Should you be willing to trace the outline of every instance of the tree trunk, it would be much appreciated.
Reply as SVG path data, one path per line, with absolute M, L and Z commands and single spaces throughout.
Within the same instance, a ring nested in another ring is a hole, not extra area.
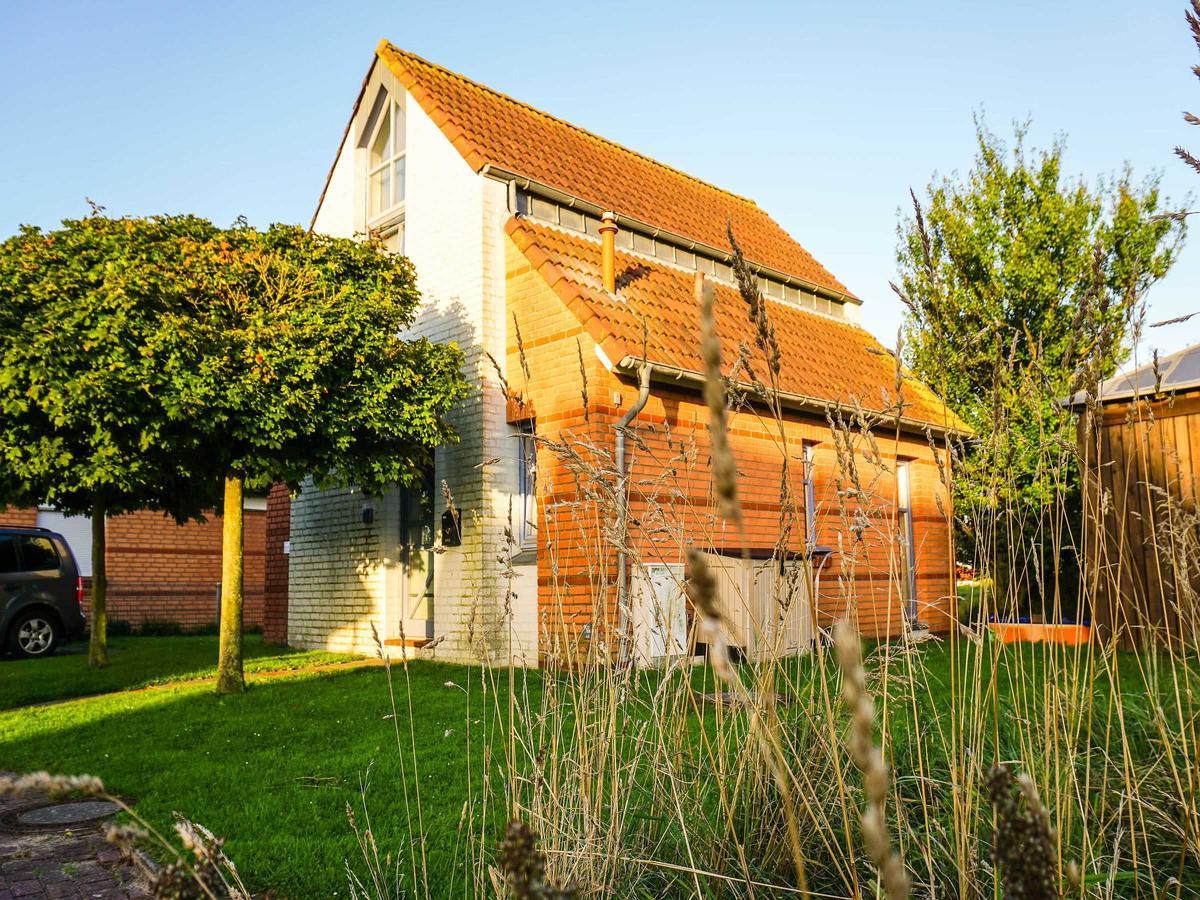
M 92 533 L 92 569 L 90 637 L 89 646 L 89 667 L 94 668 L 102 668 L 108 665 L 107 640 L 107 622 L 106 525 L 106 505 L 98 499 L 93 505 L 91 521 Z
M 221 613 L 218 672 L 216 690 L 222 694 L 239 693 L 245 690 L 243 668 L 243 479 L 239 476 L 229 476 L 225 478 L 224 494 L 222 553 Z

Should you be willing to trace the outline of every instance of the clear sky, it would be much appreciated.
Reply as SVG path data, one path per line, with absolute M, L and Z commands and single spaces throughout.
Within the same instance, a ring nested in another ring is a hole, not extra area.
M 897 210 L 935 174 L 967 169 L 972 158 L 972 112 L 980 110 L 994 130 L 1010 134 L 1013 120 L 1032 118 L 1035 144 L 1067 135 L 1067 170 L 1093 179 L 1131 164 L 1137 176 L 1160 170 L 1167 193 L 1181 202 L 1200 180 L 1171 155 L 1180 142 L 1200 153 L 1200 130 L 1182 122 L 1182 109 L 1200 110 L 1200 84 L 1188 69 L 1200 60 L 1183 22 L 1184 0 L 1050 0 L 839 3 L 684 2 L 490 3 L 276 0 L 122 2 L 1 0 L 0 28 L 0 236 L 26 222 L 44 225 L 84 213 L 90 196 L 114 213 L 194 212 L 226 224 L 242 213 L 253 223 L 308 222 L 375 44 L 382 38 L 760 203 L 864 301 L 863 323 L 891 347 L 902 314 L 887 285 L 894 274 Z M 1151 321 L 1200 310 L 1200 237 L 1198 232 L 1171 275 L 1149 294 Z M 1148 345 L 1168 351 L 1200 339 L 1199 316 L 1187 324 L 1150 330 Z

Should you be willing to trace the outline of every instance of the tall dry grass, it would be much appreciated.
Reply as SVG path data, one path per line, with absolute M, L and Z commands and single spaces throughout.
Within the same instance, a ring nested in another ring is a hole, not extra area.
M 729 411 L 756 416 L 773 428 L 780 460 L 778 560 L 787 555 L 803 518 L 795 468 L 776 380 L 781 364 L 766 304 L 744 270 L 740 283 L 768 368 L 760 377 L 742 366 L 743 348 L 722 346 L 702 284 L 698 290 L 712 436 L 702 447 L 691 434 L 648 434 L 654 426 L 632 423 L 627 439 L 636 491 L 651 502 L 631 536 L 611 441 L 593 429 L 538 437 L 540 456 L 569 473 L 578 488 L 572 500 L 544 505 L 542 566 L 557 575 L 565 550 L 587 549 L 591 613 L 545 612 L 540 641 L 545 670 L 536 674 L 512 666 L 510 611 L 508 647 L 468 686 L 469 798 L 458 834 L 468 871 L 453 885 L 428 883 L 419 854 L 410 853 L 403 894 L 417 896 L 526 895 L 509 876 L 513 844 L 501 846 L 506 821 L 522 822 L 520 847 L 536 847 L 525 868 L 558 897 L 938 896 L 1200 897 L 1200 748 L 1197 724 L 1196 584 L 1199 567 L 1197 509 L 1172 489 L 1156 491 L 1153 521 L 1140 523 L 1170 574 L 1171 595 L 1122 597 L 1139 623 L 1172 604 L 1178 626 L 1143 643 L 1103 633 L 1086 646 L 998 644 L 983 623 L 1014 614 L 1034 593 L 1053 617 L 1090 610 L 1101 592 L 1120 585 L 1122 560 L 1107 559 L 1067 501 L 1080 474 L 1111 464 L 1096 433 L 1099 342 L 1129 337 L 1100 331 L 1077 358 L 1082 409 L 1062 408 L 1063 425 L 1035 449 L 1057 495 L 1042 509 L 1005 508 L 1002 489 L 977 509 L 951 509 L 953 467 L 969 465 L 1001 484 L 1012 430 L 1000 405 L 988 434 L 929 440 L 939 461 L 938 508 L 948 526 L 971 523 L 979 582 L 956 631 L 927 640 L 907 627 L 891 641 L 858 643 L 856 579 L 870 539 L 888 546 L 890 592 L 902 595 L 902 551 L 893 485 L 907 377 L 897 362 L 893 408 L 829 409 L 827 444 L 835 448 L 837 492 L 818 514 L 840 538 L 819 596 L 845 612 L 836 654 L 826 629 L 801 656 L 786 654 L 772 621 L 753 622 L 765 649 L 742 661 L 730 654 L 730 611 L 717 601 L 703 552 L 726 544 L 739 523 L 737 451 L 722 434 Z M 684 653 L 647 661 L 617 626 L 637 619 L 649 565 L 685 560 L 691 630 L 708 644 L 703 666 Z M 815 572 L 807 565 L 776 581 L 772 616 L 785 619 L 791 604 L 813 602 Z M 1000 374 L 1014 389 L 1048 393 L 1042 373 L 1006 367 Z M 634 588 L 620 610 L 613 561 L 624 552 Z M 712 504 L 698 510 L 678 483 L 711 482 Z M 1128 477 L 1147 492 L 1154 465 L 1143 457 Z M 1080 578 L 1067 579 L 1056 561 L 1079 558 Z M 397 751 L 416 764 L 410 736 L 398 735 Z M 721 354 L 735 361 L 736 381 L 722 377 Z M 1131 298 L 1125 323 L 1136 332 L 1140 312 Z M 578 639 L 578 620 L 596 625 L 588 641 Z M 500 567 L 511 580 L 515 540 Z M 1062 439 L 1080 415 L 1080 441 Z

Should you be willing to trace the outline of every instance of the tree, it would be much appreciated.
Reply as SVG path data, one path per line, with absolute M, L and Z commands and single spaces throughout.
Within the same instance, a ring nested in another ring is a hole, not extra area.
M 904 362 L 943 397 L 975 431 L 979 440 L 969 449 L 955 485 L 960 510 L 1024 511 L 1020 522 L 990 523 L 1001 557 L 995 575 L 1005 577 L 1017 547 L 1028 546 L 1029 532 L 1046 524 L 1040 518 L 1066 483 L 1077 495 L 1078 473 L 1071 454 L 1064 454 L 1061 466 L 1046 466 L 1046 448 L 1075 444 L 1059 402 L 1076 390 L 1085 360 L 1094 377 L 1110 376 L 1129 350 L 1123 335 L 1144 292 L 1171 268 L 1184 232 L 1182 218 L 1163 211 L 1156 178 L 1135 187 L 1129 171 L 1094 188 L 1062 176 L 1063 140 L 1041 151 L 1025 148 L 1026 127 L 1017 127 L 1012 153 L 996 135 L 976 122 L 976 161 L 964 179 L 945 178 L 930 185 L 924 205 L 913 194 L 914 214 L 899 223 L 897 292 L 908 307 L 904 330 Z
M 64 221 L 61 228 L 47 232 L 28 226 L 0 244 L 0 441 L 0 502 L 10 504 L 52 503 L 67 514 L 90 514 L 93 532 L 92 608 L 89 665 L 99 668 L 107 664 L 107 640 L 105 536 L 107 516 L 140 509 L 159 509 L 181 521 L 197 515 L 212 502 L 211 484 L 193 478 L 187 462 L 195 457 L 202 436 L 171 402 L 172 380 L 191 363 L 164 349 L 176 339 L 163 323 L 194 300 L 197 284 L 185 277 L 191 247 L 206 245 L 216 230 L 204 220 L 187 216 L 144 219 L 104 217 L 97 207 L 91 217 Z
M 420 299 L 411 262 L 374 242 L 333 238 L 278 224 L 263 232 L 241 225 L 214 236 L 196 255 L 203 292 L 193 296 L 193 306 L 172 323 L 178 357 L 199 359 L 199 365 L 175 382 L 176 404 L 205 429 L 205 466 L 225 484 L 220 653 L 217 690 L 226 693 L 242 691 L 242 500 L 245 487 L 264 489 L 279 481 L 297 488 L 311 477 L 317 484 L 352 483 L 373 494 L 415 479 L 430 461 L 432 448 L 456 438 L 443 416 L 468 393 L 459 348 L 400 336 L 414 321 Z

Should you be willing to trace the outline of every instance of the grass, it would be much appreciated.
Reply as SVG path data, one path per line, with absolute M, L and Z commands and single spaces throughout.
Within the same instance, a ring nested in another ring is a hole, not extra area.
M 494 848 L 505 812 L 484 786 L 485 747 L 504 743 L 507 678 L 494 670 L 421 662 L 393 671 L 398 714 L 394 720 L 385 674 L 377 668 L 328 673 L 302 673 L 256 682 L 244 696 L 219 698 L 204 685 L 180 685 L 157 691 L 116 694 L 47 707 L 0 713 L 0 756 L 8 767 L 25 771 L 52 766 L 60 772 L 98 774 L 113 791 L 135 799 L 139 812 L 158 827 L 168 825 L 175 810 L 227 837 L 229 851 L 251 890 L 273 889 L 293 899 L 348 896 L 346 864 L 361 872 L 361 855 L 347 819 L 347 806 L 354 807 L 360 826 L 365 820 L 359 788 L 368 783 L 370 826 L 383 854 L 404 860 L 415 845 L 417 771 L 430 896 L 469 896 L 473 854 L 468 844 L 471 829 Z M 946 728 L 946 710 L 939 700 L 949 679 L 950 645 L 938 643 L 916 657 L 924 689 L 911 711 L 923 732 Z M 999 684 L 1002 706 L 1012 701 L 1008 694 L 1046 671 L 1047 648 L 1006 649 L 979 677 Z M 655 726 L 658 674 L 639 677 L 641 702 L 629 706 L 628 727 Z M 900 772 L 910 767 L 912 724 L 894 720 L 892 755 Z M 713 735 L 714 709 L 704 706 L 701 716 L 683 710 L 690 746 L 699 747 L 701 732 Z M 533 671 L 516 677 L 521 704 L 537 709 L 545 675 Z M 656 872 L 639 887 L 660 895 L 688 890 L 690 880 Z M 1123 687 L 1123 705 L 1132 719 L 1149 704 L 1132 677 Z M 795 663 L 800 670 L 794 682 L 802 691 L 817 686 L 812 656 Z M 1021 735 L 1016 724 L 997 733 L 1001 757 L 1014 751 Z M 688 674 L 696 688 L 712 690 L 711 671 L 699 667 Z M 633 801 L 647 819 L 657 816 L 651 791 Z M 505 762 L 492 756 L 492 773 L 496 782 Z M 905 704 L 897 704 L 893 716 L 907 716 Z M 473 826 L 462 826 L 469 812 Z
M 68 773 L 86 772 L 103 777 L 110 790 L 134 799 L 139 812 L 156 826 L 168 826 L 175 810 L 229 838 L 227 848 L 249 884 L 260 890 L 270 887 L 291 898 L 347 896 L 345 865 L 360 859 L 346 815 L 347 803 L 358 805 L 360 779 L 370 780 L 371 821 L 384 849 L 394 852 L 406 837 L 401 762 L 411 771 L 411 756 L 399 757 L 385 676 L 379 668 L 329 673 L 301 673 L 253 683 L 245 695 L 219 698 L 205 685 L 184 685 L 151 692 L 113 694 L 54 706 L 0 713 L 0 755 L 6 767 L 24 771 L 46 768 Z M 456 832 L 467 792 L 464 725 L 469 721 L 467 695 L 463 689 L 472 671 L 436 663 L 411 666 L 412 689 L 420 704 L 412 721 L 429 842 L 430 881 L 451 885 L 462 858 Z
M 57 655 L 44 659 L 28 660 L 0 657 L 0 710 L 38 703 L 133 689 L 170 682 L 214 676 L 218 650 L 218 637 L 206 635 L 163 637 L 110 637 L 110 664 L 105 670 L 88 669 L 86 644 L 78 643 L 61 649 Z M 297 668 L 318 664 L 350 660 L 357 657 L 323 651 L 302 651 L 268 644 L 258 634 L 247 634 L 244 646 L 246 673 Z

